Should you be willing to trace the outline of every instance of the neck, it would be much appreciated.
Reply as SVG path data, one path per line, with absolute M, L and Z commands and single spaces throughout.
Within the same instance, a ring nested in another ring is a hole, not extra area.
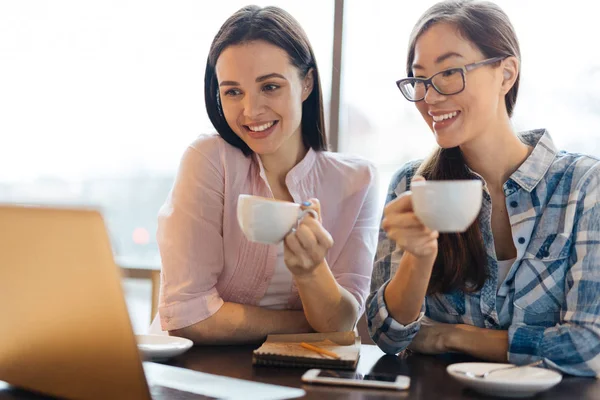
M 285 179 L 290 170 L 294 168 L 305 156 L 309 150 L 303 144 L 301 133 L 295 135 L 298 138 L 290 137 L 275 153 L 269 154 L 259 155 L 268 180 L 270 185 L 274 186 L 275 183 L 285 187 Z
M 489 130 L 476 139 L 460 146 L 468 166 L 472 170 L 481 175 L 484 179 L 490 190 L 502 190 L 502 186 L 527 158 L 531 152 L 531 148 L 525 144 L 518 138 L 511 125 L 507 116 L 495 125 L 493 129 Z

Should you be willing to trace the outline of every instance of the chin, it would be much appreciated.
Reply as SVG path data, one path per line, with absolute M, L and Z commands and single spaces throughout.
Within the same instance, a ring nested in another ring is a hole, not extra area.
M 435 134 L 435 138 L 438 145 L 440 147 L 444 149 L 453 148 L 461 145 L 464 142 L 461 140 L 456 140 L 456 138 L 450 138 L 442 136 Z
M 451 131 L 444 130 L 439 133 L 435 131 L 433 131 L 438 146 L 445 149 L 457 147 L 463 145 L 467 141 L 467 137 L 464 133 L 459 130 L 455 130 Z
M 279 147 L 271 145 L 264 143 L 266 144 L 247 143 L 251 150 L 258 155 L 267 155 L 272 154 L 276 152 L 278 148 Z

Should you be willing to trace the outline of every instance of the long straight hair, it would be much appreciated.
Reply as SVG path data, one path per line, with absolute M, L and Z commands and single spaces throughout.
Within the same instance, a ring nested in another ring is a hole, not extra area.
M 206 64 L 204 84 L 204 90 L 206 110 L 211 121 L 218 133 L 225 141 L 238 148 L 246 155 L 250 155 L 252 151 L 243 140 L 238 137 L 226 121 L 222 108 L 215 68 L 219 56 L 227 47 L 260 40 L 267 42 L 282 49 L 288 54 L 290 61 L 299 71 L 302 79 L 312 70 L 313 76 L 313 90 L 302 105 L 302 113 L 301 124 L 303 142 L 306 147 L 319 151 L 327 149 L 327 140 L 325 128 L 322 95 L 319 74 L 314 54 L 307 35 L 296 20 L 288 13 L 280 8 L 271 6 L 262 8 L 253 5 L 243 7 L 226 20 L 212 42 Z
M 415 55 L 416 42 L 423 33 L 436 23 L 448 23 L 454 25 L 462 36 L 476 46 L 486 58 L 501 56 L 514 56 L 520 60 L 520 48 L 514 29 L 508 17 L 496 4 L 486 1 L 460 0 L 438 2 L 424 13 L 415 26 L 410 37 L 406 68 L 408 76 L 412 76 L 412 66 Z M 464 233 L 440 234 L 438 245 L 439 249 L 428 288 L 428 293 L 446 293 L 456 290 L 467 292 L 474 292 L 481 289 L 489 275 L 487 267 L 487 255 L 479 224 L 476 220 Z M 467 166 L 460 147 L 436 149 L 420 167 L 417 173 L 429 180 L 450 180 L 473 179 L 473 175 Z M 505 96 L 505 103 L 508 116 L 512 116 L 518 93 L 520 73 L 513 86 Z

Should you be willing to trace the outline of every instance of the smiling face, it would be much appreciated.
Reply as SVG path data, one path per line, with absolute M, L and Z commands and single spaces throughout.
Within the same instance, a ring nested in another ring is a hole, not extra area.
M 264 41 L 253 41 L 251 42 L 227 47 L 220 55 L 216 63 L 216 73 L 219 86 L 219 94 L 225 119 L 230 127 L 248 146 L 251 150 L 260 155 L 280 154 L 295 156 L 303 145 L 301 132 L 302 104 L 312 91 L 312 74 L 308 73 L 304 80 L 300 75 L 300 71 L 290 63 L 289 55 L 280 48 Z
M 464 90 L 458 94 L 446 96 L 438 93 L 430 86 L 424 100 L 416 103 L 417 108 L 434 133 L 440 147 L 449 148 L 462 145 L 485 134 L 502 118 L 507 116 L 504 100 L 505 89 L 503 85 L 502 68 L 488 65 L 468 71 L 465 76 L 466 85 Z M 415 48 L 415 56 L 412 67 L 414 76 L 427 78 L 438 72 L 451 68 L 459 67 L 484 60 L 486 58 L 474 44 L 463 37 L 454 25 L 438 22 L 426 30 L 417 40 Z

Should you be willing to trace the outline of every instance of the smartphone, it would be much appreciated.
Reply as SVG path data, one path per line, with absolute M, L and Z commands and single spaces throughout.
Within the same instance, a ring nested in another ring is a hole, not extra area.
M 364 387 L 401 390 L 408 389 L 410 385 L 410 378 L 404 375 L 382 374 L 377 373 L 364 375 L 357 373 L 346 371 L 310 369 L 302 377 L 302 382 L 335 385 L 357 386 Z

